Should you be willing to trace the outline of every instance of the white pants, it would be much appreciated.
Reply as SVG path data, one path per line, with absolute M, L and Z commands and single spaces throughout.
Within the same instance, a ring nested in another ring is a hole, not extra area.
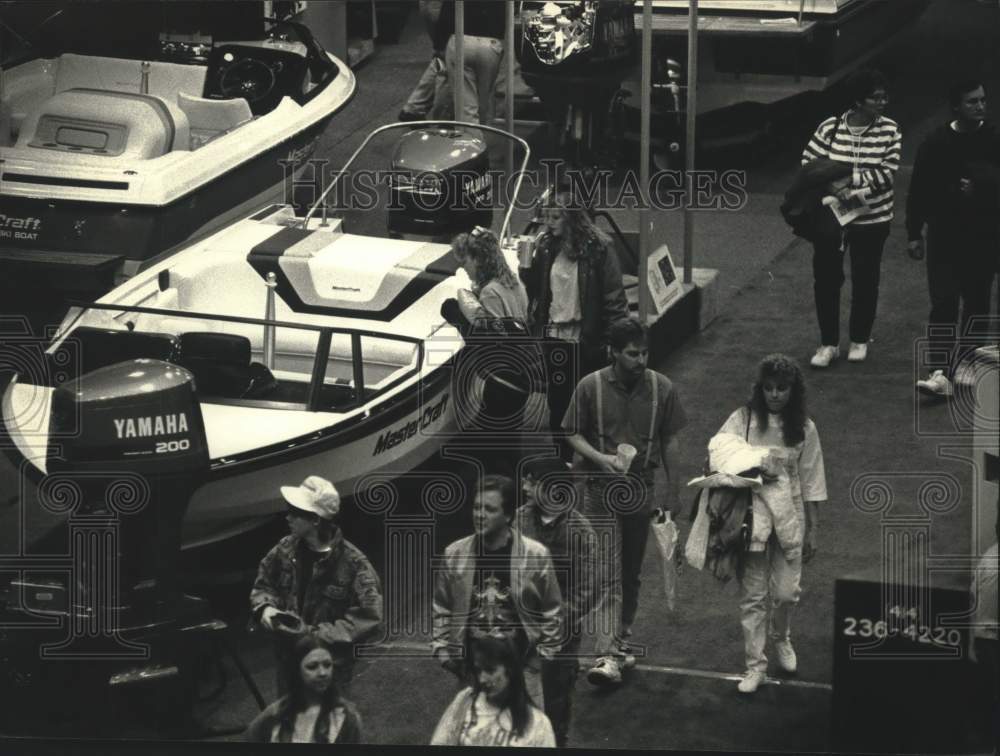
M 790 636 L 790 615 L 801 594 L 800 582 L 802 565 L 801 558 L 789 561 L 773 535 L 767 545 L 766 551 L 748 552 L 745 556 L 745 566 L 742 584 L 741 615 L 747 671 L 767 672 L 767 658 L 764 650 L 768 633 L 773 641 L 789 640 Z
M 503 52 L 503 41 L 494 38 L 465 35 L 463 47 L 464 69 L 460 76 L 455 70 L 455 62 L 454 35 L 449 39 L 446 50 L 446 61 L 451 81 L 453 87 L 461 87 L 462 95 L 462 113 L 456 115 L 456 120 L 472 123 L 490 124 L 494 114 L 495 89 Z

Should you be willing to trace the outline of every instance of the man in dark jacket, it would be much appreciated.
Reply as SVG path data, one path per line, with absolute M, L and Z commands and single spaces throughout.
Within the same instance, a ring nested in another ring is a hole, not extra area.
M 283 538 L 262 560 L 250 596 L 252 616 L 265 628 L 273 633 L 278 664 L 279 696 L 287 690 L 291 650 L 299 636 L 306 632 L 314 634 L 329 647 L 335 663 L 334 676 L 343 692 L 352 677 L 355 645 L 379 632 L 383 613 L 381 589 L 377 574 L 363 553 L 344 538 L 334 521 L 340 507 L 340 497 L 331 482 L 317 476 L 310 476 L 299 486 L 281 486 L 281 493 L 288 504 L 287 520 L 291 534 Z
M 986 123 L 986 94 L 980 81 L 969 79 L 957 83 L 949 94 L 955 118 L 932 133 L 919 148 L 914 166 L 907 204 L 907 224 L 910 257 L 921 260 L 925 254 L 923 232 L 926 227 L 926 260 L 931 307 L 929 336 L 933 355 L 947 355 L 927 379 L 916 382 L 919 390 L 944 397 L 952 395 L 951 374 L 963 355 L 955 351 L 954 328 L 959 327 L 958 335 L 967 343 L 977 337 L 966 333 L 971 324 L 973 331 L 983 326 L 975 320 L 988 316 L 992 283 L 997 267 L 1000 238 L 997 221 L 1000 171 L 1000 136 L 991 124 Z M 958 318 L 961 299 L 962 317 Z
M 542 674 L 545 712 L 552 724 L 557 746 L 565 748 L 571 713 L 572 695 L 579 668 L 579 658 L 583 621 L 593 607 L 596 591 L 597 569 L 597 537 L 587 518 L 574 509 L 574 493 L 566 465 L 560 458 L 531 459 L 526 463 L 522 480 L 523 504 L 517 511 L 514 527 L 523 535 L 538 541 L 549 549 L 563 601 L 562 610 L 563 644 L 555 657 L 543 661 Z

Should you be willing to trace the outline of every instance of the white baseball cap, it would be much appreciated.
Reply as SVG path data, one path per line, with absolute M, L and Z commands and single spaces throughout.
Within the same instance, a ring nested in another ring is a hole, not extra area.
M 331 482 L 321 477 L 313 475 L 306 478 L 300 486 L 283 486 L 279 489 L 283 497 L 291 506 L 316 515 L 327 520 L 332 519 L 338 514 L 340 507 L 340 497 L 338 491 Z

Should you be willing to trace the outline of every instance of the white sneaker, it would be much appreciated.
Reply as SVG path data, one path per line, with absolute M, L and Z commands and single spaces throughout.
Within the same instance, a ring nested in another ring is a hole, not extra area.
M 587 672 L 587 679 L 591 684 L 600 686 L 619 685 L 622 681 L 621 669 L 618 662 L 613 657 L 603 657 L 598 660 L 596 665 Z
M 865 360 L 867 356 L 868 347 L 868 343 L 858 343 L 852 342 L 850 345 L 849 352 L 847 358 L 848 362 L 861 362 Z
M 746 694 L 754 693 L 767 679 L 766 673 L 759 671 L 747 671 L 738 685 L 738 692 Z
M 794 648 L 789 640 L 784 640 L 775 642 L 775 649 L 779 666 L 785 672 L 791 674 L 795 673 L 797 669 L 797 657 Z
M 940 397 L 948 397 L 953 395 L 953 387 L 951 382 L 942 370 L 934 370 L 926 380 L 917 380 L 916 386 L 921 392 Z
M 833 360 L 839 357 L 839 347 L 833 346 L 825 345 L 818 348 L 810 361 L 811 366 L 817 368 L 827 368 Z

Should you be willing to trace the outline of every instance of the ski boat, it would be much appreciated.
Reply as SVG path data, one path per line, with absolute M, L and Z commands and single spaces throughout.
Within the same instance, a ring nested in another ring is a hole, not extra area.
M 127 43 L 112 33 L 107 38 L 71 39 L 61 51 L 51 51 L 52 44 L 27 45 L 23 55 L 3 68 L 0 97 L 0 280 L 21 289 L 31 283 L 61 291 L 103 292 L 178 249 L 267 204 L 280 201 L 283 184 L 302 171 L 333 116 L 351 100 L 357 84 L 348 65 L 325 52 L 304 25 L 289 21 L 276 22 L 265 35 L 263 19 L 257 19 L 261 38 L 248 39 L 162 33 L 150 36 L 130 28 Z M 128 3 L 70 7 L 62 12 L 71 16 L 128 12 Z M 84 47 L 86 54 L 73 51 L 73 42 Z
M 192 495 L 183 524 L 184 548 L 216 542 L 252 528 L 285 509 L 277 487 L 318 473 L 332 479 L 347 500 L 377 480 L 406 473 L 436 452 L 477 411 L 476 386 L 482 382 L 461 363 L 471 343 L 442 315 L 442 305 L 470 283 L 443 242 L 353 234 L 345 216 L 328 218 L 325 201 L 370 139 L 385 130 L 407 129 L 399 144 L 421 143 L 420 161 L 432 160 L 426 144 L 439 139 L 441 156 L 484 151 L 482 136 L 464 136 L 454 124 L 389 124 L 371 133 L 305 218 L 286 205 L 267 207 L 142 271 L 94 303 L 71 308 L 37 368 L 22 367 L 3 394 L 4 449 L 33 489 L 42 490 L 49 473 L 65 470 L 67 455 L 93 460 L 98 448 L 123 465 L 160 459 L 166 469 L 176 455 L 207 445 L 211 470 Z M 198 408 L 168 409 L 160 384 L 174 383 L 179 367 L 193 375 Z M 528 144 L 495 128 L 479 126 L 520 143 L 525 155 L 514 196 L 528 160 Z M 394 185 L 393 192 L 427 191 L 426 180 Z M 29 519 L 42 510 L 27 493 L 22 503 Z M 397 150 L 394 165 L 416 166 Z M 506 212 L 502 230 L 509 228 L 512 202 Z M 516 253 L 508 248 L 509 263 L 516 266 Z M 204 439 L 191 437 L 204 426 Z

